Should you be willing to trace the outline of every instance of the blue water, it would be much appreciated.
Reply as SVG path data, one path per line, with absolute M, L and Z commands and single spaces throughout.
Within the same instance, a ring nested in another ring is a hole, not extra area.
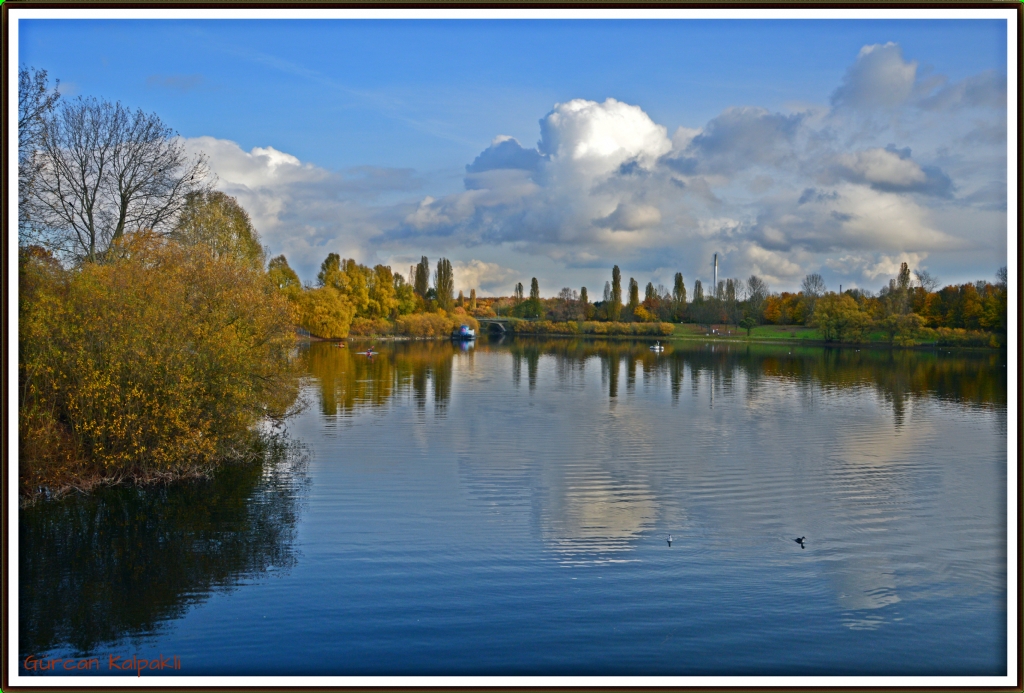
M 56 534 L 97 532 L 89 545 L 102 553 L 104 540 L 127 548 L 121 563 L 99 566 L 79 546 L 28 575 L 53 575 L 54 585 L 22 588 L 22 604 L 40 604 L 31 623 L 22 618 L 21 652 L 39 656 L 178 655 L 186 675 L 806 675 L 1002 675 L 1006 673 L 1006 413 L 1005 356 L 776 348 L 675 347 L 657 356 L 643 344 L 521 341 L 460 349 L 444 343 L 385 346 L 373 360 L 321 343 L 303 350 L 305 409 L 288 423 L 288 458 L 258 478 L 223 485 L 245 490 L 224 519 L 169 513 L 160 526 L 182 524 L 162 566 L 160 542 L 133 559 L 129 540 L 102 538 L 111 514 L 103 498 L 63 515 L 46 504 L 26 511 Z M 89 620 L 104 619 L 104 604 L 127 590 L 138 603 L 105 630 Z M 192 488 L 183 509 L 224 502 L 225 493 Z M 50 603 L 70 600 L 77 588 L 91 609 L 72 616 Z M 110 533 L 145 534 L 127 510 Z M 113 584 L 109 597 L 96 597 L 97 585 Z

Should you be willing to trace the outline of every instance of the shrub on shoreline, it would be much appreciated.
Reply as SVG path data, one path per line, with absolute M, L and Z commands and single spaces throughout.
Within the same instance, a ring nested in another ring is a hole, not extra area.
M 41 251 L 20 253 L 19 413 L 21 492 L 29 496 L 43 486 L 52 492 L 129 479 L 144 481 L 205 475 L 222 462 L 251 454 L 255 425 L 267 415 L 283 414 L 296 396 L 288 354 L 294 342 L 289 305 L 259 268 L 230 257 L 216 257 L 204 246 L 187 247 L 146 234 L 137 234 L 117 248 L 119 258 L 66 271 Z

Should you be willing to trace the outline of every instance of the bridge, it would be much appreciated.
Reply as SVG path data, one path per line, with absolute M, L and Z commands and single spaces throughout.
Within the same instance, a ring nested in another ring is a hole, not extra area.
M 504 334 L 512 331 L 511 324 L 516 319 L 507 317 L 477 317 L 476 319 L 482 329 L 486 327 L 489 331 Z

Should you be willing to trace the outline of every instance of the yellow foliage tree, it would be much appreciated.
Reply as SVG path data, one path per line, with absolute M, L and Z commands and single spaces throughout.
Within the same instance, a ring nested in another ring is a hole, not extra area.
M 327 339 L 340 339 L 348 336 L 350 326 L 356 313 L 355 308 L 349 298 L 331 286 L 324 286 L 319 288 L 304 291 L 299 298 L 299 324 L 315 336 Z
M 67 272 L 41 256 L 21 253 L 19 380 L 20 475 L 23 491 L 87 485 L 91 482 L 163 478 L 206 473 L 221 461 L 246 455 L 252 448 L 254 425 L 268 413 L 282 413 L 296 396 L 288 358 L 293 339 L 287 300 L 276 291 L 263 271 L 233 257 L 215 257 L 208 248 L 163 241 L 152 233 L 127 234 L 117 245 L 116 261 L 86 264 Z
M 863 312 L 855 299 L 849 295 L 828 294 L 816 301 L 813 317 L 813 323 L 820 331 L 825 341 L 829 342 L 834 341 L 859 341 L 863 339 L 867 330 L 871 323 L 871 318 L 867 313 Z

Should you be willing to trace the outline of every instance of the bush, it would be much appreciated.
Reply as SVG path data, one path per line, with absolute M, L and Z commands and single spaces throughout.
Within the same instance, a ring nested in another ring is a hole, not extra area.
M 995 333 L 980 331 L 971 331 L 961 328 L 952 328 L 941 327 L 922 330 L 921 337 L 925 339 L 933 338 L 936 344 L 942 346 L 971 347 L 988 347 L 999 348 L 1002 344 Z
M 367 318 L 357 318 L 352 321 L 349 331 L 349 336 L 378 336 L 389 335 L 394 332 L 394 327 L 388 320 L 381 318 Z
M 396 320 L 395 329 L 397 333 L 408 337 L 426 339 L 450 336 L 453 331 L 463 324 L 467 325 L 478 332 L 479 324 L 477 320 L 471 316 L 465 315 L 449 316 L 443 312 L 431 313 L 413 314 L 401 316 Z
M 220 462 L 250 453 L 256 424 L 268 413 L 283 413 L 296 395 L 288 357 L 294 340 L 288 304 L 261 270 L 231 257 L 215 258 L 205 246 L 186 247 L 139 233 L 123 243 L 120 259 L 67 272 L 41 254 L 20 254 L 19 412 L 20 476 L 23 494 L 43 486 L 56 490 L 130 478 L 142 481 L 208 473 Z

